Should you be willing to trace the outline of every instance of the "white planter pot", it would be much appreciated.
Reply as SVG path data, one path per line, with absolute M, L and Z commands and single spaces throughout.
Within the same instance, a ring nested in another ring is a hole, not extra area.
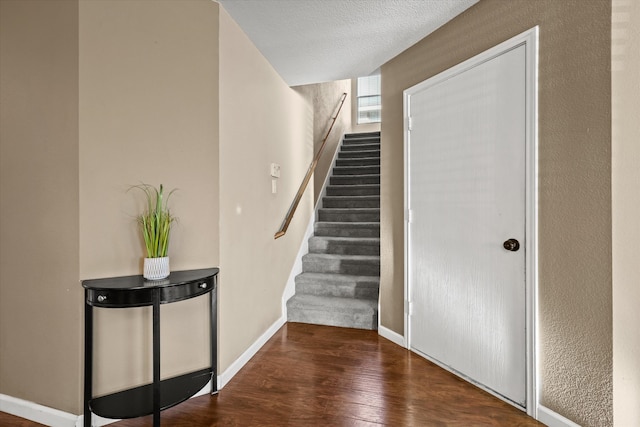
M 170 272 L 169 257 L 161 257 L 159 258 L 144 258 L 143 277 L 148 280 L 158 280 L 163 279 L 169 276 Z

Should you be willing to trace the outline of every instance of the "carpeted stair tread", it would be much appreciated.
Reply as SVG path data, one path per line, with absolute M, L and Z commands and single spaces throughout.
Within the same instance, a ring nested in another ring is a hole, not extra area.
M 302 294 L 295 295 L 287 302 L 288 320 L 292 322 L 296 322 L 365 329 L 377 329 L 377 308 L 378 304 L 377 300 L 329 297 Z
M 378 156 L 376 157 L 371 157 L 349 158 L 340 158 L 336 159 L 336 165 L 341 167 L 346 166 L 380 166 L 380 157 Z
M 351 151 L 359 151 L 368 150 L 366 151 L 380 150 L 380 144 L 378 141 L 377 143 L 371 142 L 356 144 L 343 144 L 340 151 L 342 152 Z
M 360 140 L 373 139 L 379 141 L 380 139 L 380 132 L 371 132 L 367 133 L 346 134 L 344 138 L 344 142 L 356 141 Z
M 351 133 L 345 134 L 345 139 L 355 138 L 366 137 L 375 137 L 380 138 L 381 131 L 372 131 L 370 132 L 365 132 Z
M 344 184 L 342 185 L 329 185 L 326 189 L 326 193 L 328 197 L 339 196 L 353 196 L 380 195 L 380 184 Z
M 333 172 L 334 175 L 365 175 L 378 174 L 379 176 L 380 170 L 380 165 L 365 165 L 363 166 L 338 166 L 334 167 Z
M 380 195 L 348 195 L 346 196 L 325 196 L 323 199 L 323 208 L 380 208 Z
M 354 262 L 363 261 L 375 261 L 379 262 L 380 256 L 358 255 L 342 255 L 320 254 L 307 254 L 303 256 L 303 260 L 305 257 L 326 258 L 338 258 L 347 261 L 356 261 Z
M 327 222 L 317 221 L 314 226 L 315 235 L 318 236 L 354 237 L 380 237 L 380 226 L 379 222 Z
M 296 294 L 307 294 L 321 296 L 330 296 L 346 298 L 357 298 L 377 300 L 379 291 L 379 277 L 373 276 L 341 275 L 339 274 L 304 272 L 295 277 L 296 289 Z
M 330 311 L 343 311 L 346 309 L 359 311 L 372 314 L 377 308 L 378 301 L 366 300 L 361 300 L 350 298 L 330 297 L 311 295 L 302 294 L 292 298 L 293 301 L 291 306 L 302 305 L 309 307 L 320 307 L 328 309 Z
M 322 253 L 342 255 L 380 255 L 380 238 L 345 237 L 325 236 L 314 236 L 309 239 L 309 253 Z
M 308 253 L 302 257 L 303 272 L 332 273 L 354 275 L 368 275 L 375 276 L 380 274 L 380 255 L 350 255 L 332 254 Z
M 365 175 L 332 175 L 329 181 L 330 185 L 351 185 L 374 184 L 380 184 L 380 174 L 367 174 Z
M 338 159 L 349 158 L 362 158 L 375 157 L 380 156 L 380 151 L 379 147 L 374 149 L 351 150 L 349 151 L 340 151 L 338 154 Z
M 318 221 L 341 222 L 380 222 L 380 208 L 323 208 L 318 210 Z
M 351 148 L 355 147 L 368 146 L 372 145 L 376 146 L 380 144 L 378 139 L 374 138 L 363 138 L 361 139 L 345 140 L 342 145 L 341 149 L 347 147 Z
M 320 239 L 325 240 L 329 242 L 341 243 L 350 244 L 378 245 L 380 244 L 380 238 L 378 237 L 367 238 L 351 237 L 322 236 L 311 236 L 310 240 Z M 349 223 L 350 226 L 354 223 Z M 371 224 L 377 224 L 376 222 Z
M 327 283 L 343 285 L 356 285 L 369 288 L 379 288 L 380 278 L 376 276 L 348 275 L 341 275 L 326 273 L 321 273 L 305 272 L 296 276 L 296 281 L 304 282 L 317 281 L 321 281 Z

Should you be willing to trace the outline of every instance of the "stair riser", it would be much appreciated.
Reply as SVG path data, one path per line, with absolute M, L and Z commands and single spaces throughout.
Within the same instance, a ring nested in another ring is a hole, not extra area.
M 335 176 L 335 175 L 330 177 L 330 185 L 352 185 L 375 184 L 380 184 L 380 175 L 349 175 Z
M 337 156 L 337 159 L 354 159 L 371 158 L 380 157 L 380 150 L 365 150 L 361 151 L 340 151 Z
M 348 313 L 343 314 L 329 313 L 318 310 L 305 310 L 293 309 L 288 311 L 288 320 L 292 322 L 308 323 L 313 324 L 363 329 L 373 330 L 377 329 L 377 315 L 364 315 Z
M 341 147 L 341 152 L 351 151 L 374 150 L 380 150 L 380 144 L 378 143 L 370 143 L 366 144 L 362 143 L 364 144 L 343 144 Z
M 371 132 L 362 132 L 345 134 L 345 139 L 354 139 L 368 137 L 374 137 L 379 139 L 381 135 L 381 131 L 375 131 Z
M 362 288 L 351 286 L 341 286 L 322 283 L 296 283 L 296 294 L 306 294 L 320 296 L 324 296 L 345 298 L 366 299 L 374 300 L 378 298 L 379 290 L 378 288 Z
M 330 287 L 349 288 L 362 290 L 379 289 L 380 278 L 371 276 L 344 276 L 332 274 L 323 274 L 301 273 L 295 277 L 296 286 L 314 286 L 316 285 Z
M 326 208 L 380 208 L 380 202 L 379 197 L 372 199 L 363 199 L 351 198 L 347 196 L 343 198 L 335 198 L 327 197 L 323 198 L 323 207 Z
M 342 151 L 338 153 L 338 159 L 359 158 L 380 157 L 380 150 L 365 150 L 363 151 Z
M 303 259 L 303 272 L 324 273 L 332 273 L 353 275 L 374 276 L 379 276 L 380 272 L 380 266 L 379 262 L 356 262 L 340 260 L 315 260 Z
M 380 247 L 380 238 L 339 238 L 322 236 L 318 236 L 314 235 L 309 238 L 309 245 L 316 245 L 325 246 L 333 245 L 356 246 L 369 246 Z M 364 223 L 353 223 L 359 225 Z M 354 224 L 348 223 L 349 226 Z
M 380 166 L 380 157 L 377 158 L 356 158 L 336 159 L 336 166 Z
M 380 189 L 379 185 L 365 186 L 356 186 L 340 185 L 338 186 L 327 186 L 327 196 L 380 196 Z
M 318 220 L 326 222 L 380 222 L 380 215 L 379 211 L 351 212 L 333 212 L 330 210 L 320 209 L 318 212 Z
M 361 138 L 357 139 L 345 139 L 342 146 L 360 145 L 365 144 L 380 144 L 380 139 L 378 138 Z
M 380 256 L 380 245 L 353 245 L 334 243 L 327 244 L 326 242 L 310 241 L 309 244 L 309 253 L 333 254 L 336 255 L 369 255 Z
M 361 167 L 353 166 L 348 166 L 344 167 L 335 167 L 333 170 L 333 176 L 352 175 L 359 175 L 376 174 L 380 174 L 380 166 L 359 166 Z
M 315 224 L 314 230 L 315 236 L 340 237 L 355 237 L 376 238 L 380 238 L 380 232 L 379 225 L 374 226 L 357 228 L 346 226 L 339 224 L 324 223 L 326 224 Z

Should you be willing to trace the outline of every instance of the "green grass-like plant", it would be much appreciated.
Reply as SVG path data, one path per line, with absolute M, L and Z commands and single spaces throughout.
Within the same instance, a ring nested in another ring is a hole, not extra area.
M 168 201 L 171 195 L 176 189 L 171 190 L 165 197 L 162 183 L 159 188 L 146 184 L 142 184 L 131 187 L 143 191 L 146 197 L 147 204 L 147 208 L 145 212 L 137 217 L 142 233 L 145 244 L 147 254 L 147 258 L 158 258 L 167 256 L 171 225 L 176 219 L 170 212 L 168 208 Z

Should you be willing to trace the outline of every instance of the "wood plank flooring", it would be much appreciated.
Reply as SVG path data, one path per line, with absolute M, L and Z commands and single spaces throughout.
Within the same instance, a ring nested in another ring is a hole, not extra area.
M 215 426 L 488 426 L 538 426 L 542 425 L 515 408 L 463 381 L 433 364 L 379 336 L 377 331 L 370 331 L 293 323 L 287 323 L 215 397 L 201 396 L 163 412 L 161 417 L 163 425 L 172 427 Z M 151 425 L 151 416 L 143 419 L 125 420 L 118 423 L 113 427 L 139 427 Z
M 4 412 L 0 412 L 0 426 L 7 427 L 45 427 L 44 425 L 14 416 L 10 414 Z
M 379 336 L 376 331 L 371 331 L 293 323 L 288 323 L 279 330 L 247 365 L 215 396 L 200 396 L 161 413 L 162 427 L 249 426 L 418 426 L 422 427 L 441 426 L 543 426 L 524 413 L 414 354 Z M 121 421 L 110 426 L 116 427 L 141 427 L 152 426 L 152 417 L 147 417 Z M 16 424 L 22 427 L 32 427 L 27 424 Z

